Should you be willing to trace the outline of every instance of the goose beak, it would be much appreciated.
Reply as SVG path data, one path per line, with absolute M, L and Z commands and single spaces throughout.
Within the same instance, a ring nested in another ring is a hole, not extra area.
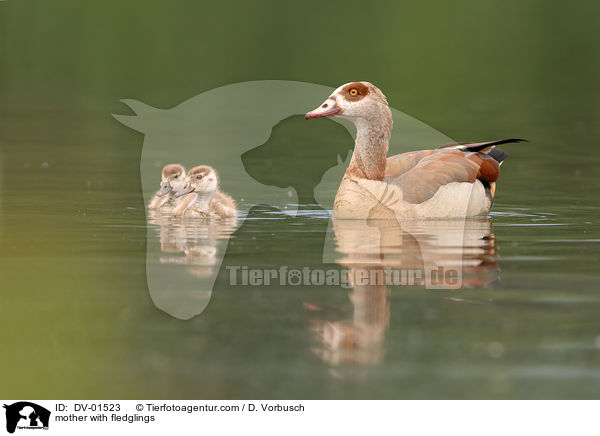
M 172 187 L 168 181 L 166 182 L 162 182 L 161 185 L 160 189 L 156 192 L 156 195 L 161 196 L 163 196 L 171 192 L 172 188 Z
M 184 186 L 181 190 L 176 193 L 175 192 L 175 197 L 180 197 L 194 191 L 194 189 L 191 185 L 191 184 L 188 183 L 184 185 Z
M 341 113 L 341 110 L 337 103 L 335 99 L 329 98 L 319 107 L 312 111 L 306 113 L 305 118 L 306 120 L 314 118 L 327 117 L 336 115 Z

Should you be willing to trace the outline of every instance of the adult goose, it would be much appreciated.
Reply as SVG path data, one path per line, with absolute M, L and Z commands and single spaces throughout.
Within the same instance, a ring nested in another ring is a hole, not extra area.
M 339 87 L 316 109 L 306 114 L 305 119 L 325 117 L 340 117 L 352 121 L 357 130 L 353 155 L 337 193 L 334 204 L 334 216 L 338 218 L 372 218 L 376 217 L 417 218 L 450 218 L 486 215 L 491 208 L 500 165 L 508 154 L 495 147 L 501 144 L 524 141 L 520 139 L 505 139 L 491 142 L 450 144 L 437 149 L 417 151 L 386 157 L 393 124 L 391 111 L 385 96 L 377 87 L 368 82 L 351 82 Z

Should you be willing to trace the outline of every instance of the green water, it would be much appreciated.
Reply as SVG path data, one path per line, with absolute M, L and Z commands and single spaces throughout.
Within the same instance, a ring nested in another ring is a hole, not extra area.
M 306 2 L 291 6 L 272 2 L 230 3 L 9 0 L 0 4 L 0 275 L 1 398 L 598 398 L 600 385 L 600 307 L 598 259 L 600 255 L 600 159 L 595 150 L 599 136 L 600 38 L 595 29 L 600 7 L 597 2 L 564 3 L 536 1 L 372 4 Z M 118 100 L 129 97 L 166 109 L 210 89 L 231 83 L 263 79 L 295 80 L 333 86 L 352 80 L 370 80 L 382 88 L 391 104 L 456 140 L 480 140 L 523 136 L 531 143 L 511 145 L 502 171 L 485 245 L 475 257 L 484 259 L 485 270 L 467 271 L 476 287 L 453 290 L 427 290 L 414 285 L 364 291 L 337 286 L 230 286 L 227 266 L 244 265 L 256 268 L 324 268 L 322 258 L 329 221 L 311 193 L 321 175 L 353 142 L 344 129 L 329 120 L 306 123 L 299 117 L 288 118 L 275 128 L 269 142 L 242 157 L 249 175 L 266 184 L 292 187 L 298 192 L 299 212 L 295 217 L 265 205 L 248 208 L 248 218 L 229 240 L 208 308 L 187 322 L 168 315 L 154 304 L 147 287 L 147 244 L 157 243 L 156 226 L 146 222 L 139 169 L 143 136 L 118 123 L 110 114 L 129 112 Z M 357 330 L 363 315 L 369 318 L 368 338 L 354 345 L 346 339 L 334 346 L 327 333 Z

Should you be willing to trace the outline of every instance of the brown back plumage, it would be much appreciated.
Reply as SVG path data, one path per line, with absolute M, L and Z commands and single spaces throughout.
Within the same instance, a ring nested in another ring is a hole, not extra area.
M 404 200 L 410 203 L 419 204 L 431 198 L 444 185 L 455 182 L 467 182 L 472 183 L 478 179 L 488 188 L 498 179 L 499 175 L 500 160 L 488 155 L 494 148 L 497 143 L 520 142 L 515 140 L 504 140 L 485 143 L 474 143 L 454 144 L 433 150 L 425 150 L 405 153 L 389 157 L 386 164 L 385 181 L 390 184 L 399 186 L 404 194 Z M 505 154 L 496 153 L 504 159 Z M 489 192 L 493 197 L 493 189 Z

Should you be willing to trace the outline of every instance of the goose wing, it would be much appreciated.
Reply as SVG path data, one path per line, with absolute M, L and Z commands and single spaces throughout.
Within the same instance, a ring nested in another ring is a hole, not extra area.
M 437 150 L 421 150 L 419 151 L 409 152 L 396 155 L 389 157 L 386 162 L 385 177 L 386 179 L 390 178 L 391 179 L 395 178 L 407 172 L 415 166 L 424 158 L 435 152 Z
M 464 182 L 473 183 L 477 178 L 483 183 L 491 186 L 491 192 L 493 197 L 494 183 L 499 175 L 499 166 L 508 155 L 502 150 L 496 148 L 497 145 L 528 141 L 517 138 L 509 138 L 500 140 L 475 143 L 464 142 L 445 145 L 433 150 L 425 150 L 405 153 L 389 157 L 386 163 L 385 181 L 390 184 L 400 186 L 403 192 L 405 201 L 415 204 L 422 203 L 430 198 L 444 185 L 456 182 Z
M 399 186 L 404 194 L 404 200 L 410 203 L 419 204 L 431 198 L 441 187 L 450 183 L 461 182 L 473 183 L 477 179 L 489 184 L 495 181 L 499 175 L 499 163 L 491 157 L 485 154 L 476 152 L 465 152 L 454 149 L 427 150 L 420 159 L 416 160 L 417 156 L 410 156 L 401 159 L 395 156 L 394 165 L 389 175 L 386 173 L 385 181 L 390 184 Z M 409 169 L 403 170 L 402 164 Z

